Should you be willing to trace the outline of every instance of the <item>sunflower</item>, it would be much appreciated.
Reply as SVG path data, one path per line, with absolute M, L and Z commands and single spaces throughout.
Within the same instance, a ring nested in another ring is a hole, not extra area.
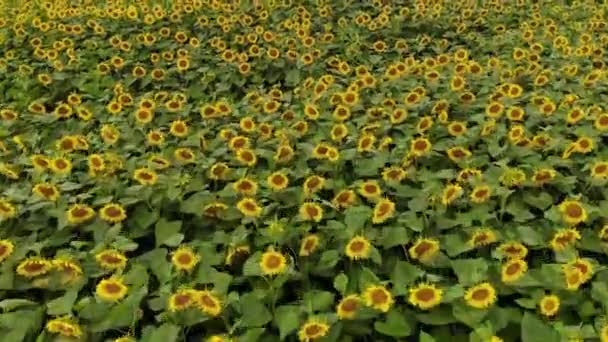
M 559 310 L 560 304 L 560 298 L 555 295 L 546 295 L 541 298 L 538 304 L 542 315 L 549 317 L 556 315 Z
M 410 247 L 408 251 L 411 258 L 425 262 L 431 261 L 439 251 L 439 241 L 435 239 L 422 238 L 418 238 L 412 247 Z
M 360 184 L 359 189 L 359 194 L 368 199 L 373 200 L 379 198 L 382 194 L 382 190 L 380 186 L 376 180 L 369 180 Z
M 574 245 L 581 237 L 580 233 L 576 229 L 572 228 L 568 228 L 564 229 L 559 229 L 553 236 L 549 244 L 550 247 L 555 251 L 561 251 L 565 249 L 569 246 Z
M 146 124 L 151 122 L 154 118 L 154 113 L 151 109 L 145 108 L 140 108 L 135 111 L 134 116 L 138 124 Z
M 233 189 L 237 192 L 243 195 L 248 196 L 253 196 L 257 193 L 258 187 L 257 183 L 251 179 L 246 177 L 240 179 L 234 183 L 233 184 Z
M 347 208 L 352 206 L 355 202 L 357 197 L 356 196 L 355 192 L 352 190 L 343 190 L 336 194 L 332 200 L 332 204 L 336 207 L 341 208 Z
M 199 255 L 193 251 L 190 247 L 185 246 L 181 246 L 174 252 L 171 258 L 172 263 L 175 268 L 179 271 L 187 272 L 191 272 L 196 266 L 199 263 L 200 259 Z
M 70 338 L 80 338 L 82 334 L 82 330 L 78 324 L 72 320 L 66 317 L 67 318 L 58 318 L 48 321 L 46 325 L 46 329 L 49 333 L 54 334 L 58 334 Z
M 501 276 L 501 280 L 505 283 L 510 283 L 514 282 L 518 280 L 527 272 L 528 268 L 526 261 L 519 259 L 509 259 L 506 263 L 502 265 Z
M 189 132 L 189 128 L 185 121 L 180 120 L 176 120 L 171 123 L 170 129 L 170 133 L 174 136 L 180 138 L 186 137 L 187 136 Z
M 277 275 L 283 273 L 287 267 L 286 258 L 283 254 L 274 250 L 271 246 L 267 251 L 263 253 L 260 260 L 259 265 L 264 275 Z
M 465 148 L 460 146 L 456 146 L 447 150 L 447 154 L 450 160 L 451 160 L 457 163 L 471 156 L 472 154 L 469 150 Z
M 236 154 L 237 158 L 240 163 L 249 167 L 252 167 L 256 165 L 257 161 L 257 157 L 254 151 L 250 149 L 246 148 L 242 148 L 242 149 L 237 150 Z
M 285 189 L 289 184 L 289 179 L 283 172 L 277 171 L 268 176 L 266 180 L 268 186 L 274 191 L 280 191 Z
M 491 194 L 491 189 L 489 186 L 485 185 L 479 185 L 475 186 L 470 195 L 470 200 L 474 203 L 481 203 L 485 202 L 490 198 Z
M 187 309 L 191 307 L 196 303 L 198 292 L 192 289 L 181 289 L 169 297 L 168 304 L 167 304 L 169 311 L 173 312 L 182 311 Z
M 345 248 L 345 252 L 346 256 L 353 260 L 368 259 L 371 251 L 371 244 L 368 239 L 362 236 L 354 236 L 348 243 Z
M 124 209 L 121 205 L 114 203 L 109 203 L 100 208 L 99 212 L 101 219 L 109 223 L 118 223 L 122 221 L 127 218 L 126 213 Z
M 95 216 L 95 211 L 88 206 L 80 204 L 73 204 L 67 211 L 67 221 L 71 224 L 80 224 L 85 222 L 91 219 Z
M 420 137 L 422 138 L 417 138 L 412 141 L 410 145 L 410 153 L 411 153 L 415 156 L 422 156 L 426 154 L 431 150 L 432 146 L 432 145 L 428 139 L 424 138 Z
M 600 161 L 594 163 L 591 167 L 591 177 L 595 179 L 608 179 L 608 162 Z
M 378 201 L 375 206 L 373 212 L 372 223 L 379 224 L 383 223 L 389 219 L 394 216 L 395 210 L 395 203 L 388 199 L 385 198 Z
M 594 148 L 595 144 L 592 138 L 588 137 L 580 137 L 580 138 L 576 140 L 574 144 L 575 148 L 576 151 L 582 153 L 587 153 L 591 152 Z
M 407 172 L 402 168 L 398 166 L 385 167 L 382 173 L 382 178 L 385 182 L 390 183 L 398 183 L 402 181 L 407 175 Z
M 125 297 L 128 291 L 128 287 L 126 286 L 121 278 L 114 276 L 101 280 L 97 285 L 96 288 L 96 294 L 101 300 L 109 302 L 116 302 L 120 300 Z
M 308 196 L 323 189 L 326 180 L 322 177 L 316 175 L 312 175 L 312 176 L 307 177 L 303 185 L 303 190 L 305 195 Z
M 208 176 L 210 179 L 215 180 L 224 180 L 230 170 L 230 168 L 227 164 L 222 162 L 218 162 L 218 163 L 213 164 L 209 171 Z
M 345 297 L 337 304 L 336 309 L 336 313 L 339 319 L 344 320 L 354 319 L 361 305 L 361 298 L 357 295 L 350 295 Z
M 157 181 L 158 176 L 157 176 L 156 172 L 148 168 L 139 168 L 134 171 L 134 176 L 132 177 L 142 185 L 154 185 Z
M 61 273 L 61 283 L 66 284 L 71 283 L 77 280 L 82 276 L 83 272 L 82 268 L 77 263 L 72 260 L 68 258 L 61 257 L 52 261 L 53 266 Z
M 38 171 L 43 171 L 50 167 L 50 161 L 45 156 L 36 154 L 38 155 L 32 155 L 30 158 L 33 168 Z
M 495 303 L 496 299 L 496 292 L 493 286 L 489 282 L 485 282 L 472 287 L 467 290 L 464 297 L 466 302 L 468 306 L 479 309 L 485 309 L 491 306 Z
M 497 241 L 496 233 L 491 229 L 485 228 L 481 228 L 475 230 L 472 235 L 468 242 L 469 245 L 475 247 L 480 247 L 488 245 L 493 243 Z
M 299 211 L 299 215 L 303 220 L 308 221 L 320 222 L 323 216 L 323 208 L 319 205 L 315 203 L 311 202 L 306 202 L 301 205 Z
M 52 159 L 49 166 L 52 171 L 57 174 L 64 175 L 68 174 L 70 173 L 72 169 L 72 165 L 71 161 L 65 158 L 61 157 L 53 159 Z
M 237 204 L 237 208 L 244 216 L 249 217 L 258 217 L 262 214 L 263 208 L 259 206 L 255 199 L 251 198 L 242 198 Z
M 572 225 L 576 225 L 580 223 L 585 222 L 587 218 L 587 212 L 583 206 L 579 201 L 575 200 L 564 200 L 559 206 L 559 210 L 562 215 L 563 220 L 568 224 Z
M 314 318 L 309 319 L 303 324 L 298 332 L 298 339 L 303 342 L 307 342 L 317 340 L 327 335 L 330 329 L 330 327 L 327 323 L 322 320 Z
M 27 278 L 31 278 L 42 275 L 46 274 L 53 268 L 52 262 L 48 260 L 41 257 L 29 257 L 18 264 L 16 271 L 17 274 Z
M 318 235 L 314 234 L 310 234 L 303 238 L 301 242 L 299 252 L 299 256 L 305 257 L 311 255 L 315 252 L 318 247 L 320 239 Z
M 373 308 L 382 312 L 388 312 L 394 302 L 393 296 L 386 287 L 382 286 L 369 286 L 364 290 L 363 297 L 365 301 L 366 306 Z
M 503 113 L 505 109 L 504 105 L 503 104 L 499 102 L 495 101 L 491 102 L 486 106 L 485 111 L 486 115 L 491 118 L 499 118 Z
M 589 260 L 587 259 L 578 258 L 574 260 L 565 265 L 564 267 L 569 268 L 575 268 L 579 270 L 581 274 L 582 278 L 581 282 L 586 282 L 592 278 L 594 270 L 593 271 L 593 266 Z
M 33 187 L 32 192 L 45 199 L 51 201 L 56 201 L 59 197 L 60 193 L 56 186 L 52 184 L 48 183 L 41 183 L 37 184 Z
M 147 133 L 146 138 L 147 143 L 152 146 L 159 146 L 163 144 L 165 140 L 164 134 L 161 131 L 157 130 L 152 130 Z
M 461 186 L 457 184 L 448 184 L 443 191 L 441 199 L 442 204 L 446 206 L 450 205 L 453 202 L 462 195 L 463 191 Z
M 578 268 L 566 267 L 563 270 L 564 274 L 566 289 L 571 290 L 569 291 L 574 291 L 578 290 L 580 286 L 584 283 L 583 278 L 581 271 Z
M 1 263 L 5 260 L 12 254 L 14 250 L 14 246 L 13 242 L 7 239 L 4 239 L 0 240 L 0 263 Z
M 600 338 L 601 342 L 608 342 L 608 323 L 604 323 L 601 329 L 600 330 Z
M 422 283 L 414 287 L 409 289 L 409 294 L 408 299 L 409 303 L 420 308 L 420 309 L 427 310 L 432 308 L 440 304 L 443 294 L 443 290 L 439 288 L 433 284 Z
M 197 295 L 197 299 L 198 307 L 204 312 L 208 315 L 213 316 L 218 316 L 222 311 L 222 304 L 219 298 L 216 297 L 212 292 L 207 290 L 202 290 L 204 291 L 199 291 Z
M 174 152 L 174 157 L 180 162 L 184 164 L 190 163 L 194 163 L 195 157 L 195 155 L 193 151 L 189 148 L 176 148 Z
M 605 131 L 608 130 L 608 113 L 606 113 L 598 116 L 594 122 L 594 126 L 597 130 L 601 131 Z
M 107 270 L 117 270 L 126 268 L 127 259 L 125 255 L 120 251 L 113 249 L 107 249 L 100 252 L 95 255 L 96 262 L 103 268 Z
M 582 108 L 578 107 L 574 107 L 567 113 L 566 122 L 569 124 L 575 124 L 586 117 L 586 113 Z
M 536 170 L 532 178 L 532 179 L 536 185 L 541 185 L 549 183 L 552 180 L 556 177 L 557 173 L 554 169 L 547 168 L 543 168 L 543 169 Z

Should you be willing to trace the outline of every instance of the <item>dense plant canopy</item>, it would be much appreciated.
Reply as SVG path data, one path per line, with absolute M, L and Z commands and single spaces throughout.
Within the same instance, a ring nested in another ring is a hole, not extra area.
M 227 1 L 209 0 L 141 1 L 1 1 L 0 40 L 0 340 L 5 341 L 313 341 L 608 341 L 608 220 L 608 96 L 604 48 L 608 46 L 607 7 L 590 1 L 301 0 Z

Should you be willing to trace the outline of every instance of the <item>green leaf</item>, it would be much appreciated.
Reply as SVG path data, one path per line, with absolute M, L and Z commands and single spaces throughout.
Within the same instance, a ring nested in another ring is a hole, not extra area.
M 261 341 L 260 337 L 264 334 L 265 330 L 264 328 L 255 328 L 251 329 L 248 329 L 247 332 L 239 336 L 237 340 L 240 342 L 256 342 Z
M 465 259 L 451 260 L 452 267 L 458 278 L 459 283 L 464 286 L 470 286 L 480 282 L 487 279 L 488 264 L 484 259 L 479 258 L 475 259 Z
M 180 244 L 183 239 L 184 235 L 179 233 L 181 229 L 182 223 L 181 221 L 174 221 L 170 222 L 163 218 L 156 223 L 155 228 L 155 234 L 156 248 L 164 244 L 171 247 L 175 247 Z
M 72 308 L 78 296 L 78 292 L 79 291 L 75 290 L 68 291 L 62 296 L 48 302 L 47 303 L 47 314 L 56 316 L 69 314 L 72 310 Z
M 424 271 L 413 265 L 407 262 L 403 261 L 398 261 L 395 265 L 390 279 L 394 285 L 393 290 L 394 295 L 405 295 L 408 291 L 408 286 L 424 274 Z
M 366 206 L 354 206 L 356 207 L 351 207 L 345 210 L 345 217 L 344 222 L 346 225 L 348 230 L 354 233 L 365 226 L 365 224 L 370 217 L 373 210 Z
M 409 236 L 408 229 L 404 227 L 385 227 L 382 233 L 382 237 L 379 243 L 385 248 L 390 248 L 395 246 L 407 244 L 410 240 Z
M 348 284 L 348 276 L 347 276 L 343 273 L 340 274 L 334 278 L 334 282 L 333 283 L 334 287 L 339 293 L 344 294 L 346 291 Z
M 264 325 L 272 320 L 272 315 L 265 305 L 260 300 L 256 298 L 254 294 L 248 294 L 241 297 L 239 303 L 240 301 L 240 305 L 242 314 L 241 322 L 242 326 L 247 327 L 259 327 Z
M 299 306 L 287 305 L 278 307 L 275 311 L 274 317 L 274 321 L 277 327 L 279 328 L 280 338 L 282 340 L 294 331 L 299 327 Z
M 152 273 L 158 280 L 162 284 L 168 283 L 171 279 L 171 266 L 167 258 L 167 250 L 164 248 L 160 248 L 151 251 L 145 254 L 140 257 L 143 263 L 149 268 Z
M 385 335 L 395 337 L 403 337 L 407 336 L 411 334 L 411 328 L 403 314 L 396 310 L 392 310 L 388 312 L 385 321 L 376 321 L 374 325 L 375 330 Z
M 545 342 L 560 342 L 560 337 L 559 333 L 550 326 L 546 324 L 541 320 L 534 314 L 529 312 L 526 312 L 523 317 L 521 324 L 521 334 L 522 342 L 536 342 L 540 341 Z
M 419 340 L 419 342 L 436 342 L 436 340 L 430 335 L 423 331 L 420 331 Z
M 38 305 L 36 302 L 24 299 L 6 299 L 1 301 L 0 302 L 0 309 L 3 311 L 11 311 L 20 307 Z
M 488 310 L 478 309 L 469 307 L 463 304 L 454 304 L 452 310 L 453 316 L 459 321 L 473 328 L 477 326 L 486 316 L 488 314 Z
M 303 301 L 305 308 L 311 312 L 317 311 L 321 311 L 325 310 L 329 308 L 333 305 L 334 301 L 334 294 L 330 292 L 326 291 L 311 290 L 311 291 L 305 293 L 303 297 Z
M 169 323 L 165 323 L 153 331 L 149 337 L 146 342 L 173 342 L 178 341 L 179 336 L 180 332 L 180 328 L 177 326 Z

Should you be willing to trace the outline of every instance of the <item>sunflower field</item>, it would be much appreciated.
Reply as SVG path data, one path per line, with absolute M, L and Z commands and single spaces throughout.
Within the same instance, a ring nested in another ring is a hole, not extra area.
M 608 78 L 605 51 L 608 46 L 608 6 L 601 1 L 493 0 L 0 0 L 0 340 L 45 342 L 310 341 L 533 342 L 608 341 Z

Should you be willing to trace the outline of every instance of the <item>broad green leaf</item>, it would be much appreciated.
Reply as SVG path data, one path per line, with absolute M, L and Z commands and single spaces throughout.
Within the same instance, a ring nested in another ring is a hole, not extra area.
M 348 284 L 348 277 L 343 273 L 341 273 L 335 277 L 334 280 L 333 284 L 335 289 L 343 295 L 346 291 Z
M 413 282 L 424 274 L 424 271 L 413 265 L 407 262 L 403 261 L 398 261 L 395 265 L 391 274 L 391 280 L 393 284 L 393 291 L 395 295 L 404 295 L 408 292 L 408 288 Z
M 69 314 L 72 310 L 72 308 L 78 296 L 78 291 L 74 290 L 68 291 L 62 296 L 50 301 L 46 303 L 47 309 L 47 314 L 56 316 Z
M 384 321 L 375 321 L 374 326 L 375 330 L 385 335 L 395 337 L 403 337 L 407 336 L 411 334 L 411 327 L 408 322 L 406 318 L 398 310 L 392 309 L 394 310 L 389 311 Z
M 274 315 L 274 321 L 277 327 L 279 328 L 280 338 L 282 340 L 297 329 L 300 325 L 299 314 L 299 307 L 291 305 L 292 306 L 281 306 L 276 309 Z
M 155 228 L 155 234 L 156 248 L 164 244 L 171 247 L 176 247 L 182 240 L 184 236 L 180 232 L 182 225 L 182 221 L 168 221 L 163 218 L 156 223 Z
M 409 241 L 409 235 L 408 230 L 404 227 L 385 227 L 382 232 L 382 237 L 379 243 L 385 248 L 390 248 L 396 246 L 407 244 Z
M 480 282 L 487 279 L 488 264 L 484 259 L 478 258 L 476 259 L 461 259 L 451 260 L 451 264 L 453 269 L 457 276 L 459 284 L 466 286 L 470 286 Z
M 180 328 L 173 324 L 169 323 L 165 323 L 159 327 L 154 330 L 149 337 L 145 342 L 177 342 L 180 334 Z
M 522 342 L 536 342 L 540 341 L 545 342 L 559 342 L 560 338 L 559 333 L 550 326 L 545 323 L 540 319 L 534 313 L 526 312 L 523 317 L 521 324 L 521 334 Z
M 264 325 L 272 320 L 272 315 L 268 309 L 261 300 L 257 299 L 254 294 L 248 294 L 240 298 L 240 304 L 242 316 L 241 317 L 241 323 L 243 327 L 259 327 Z
M 20 307 L 38 305 L 36 302 L 25 299 L 20 299 L 16 298 L 18 299 L 5 299 L 1 301 L 0 302 L 0 310 L 5 311 L 11 311 Z
M 330 292 L 326 291 L 311 290 L 305 293 L 303 297 L 303 304 L 305 308 L 311 312 L 319 311 L 323 311 L 329 309 L 334 303 L 334 294 Z

